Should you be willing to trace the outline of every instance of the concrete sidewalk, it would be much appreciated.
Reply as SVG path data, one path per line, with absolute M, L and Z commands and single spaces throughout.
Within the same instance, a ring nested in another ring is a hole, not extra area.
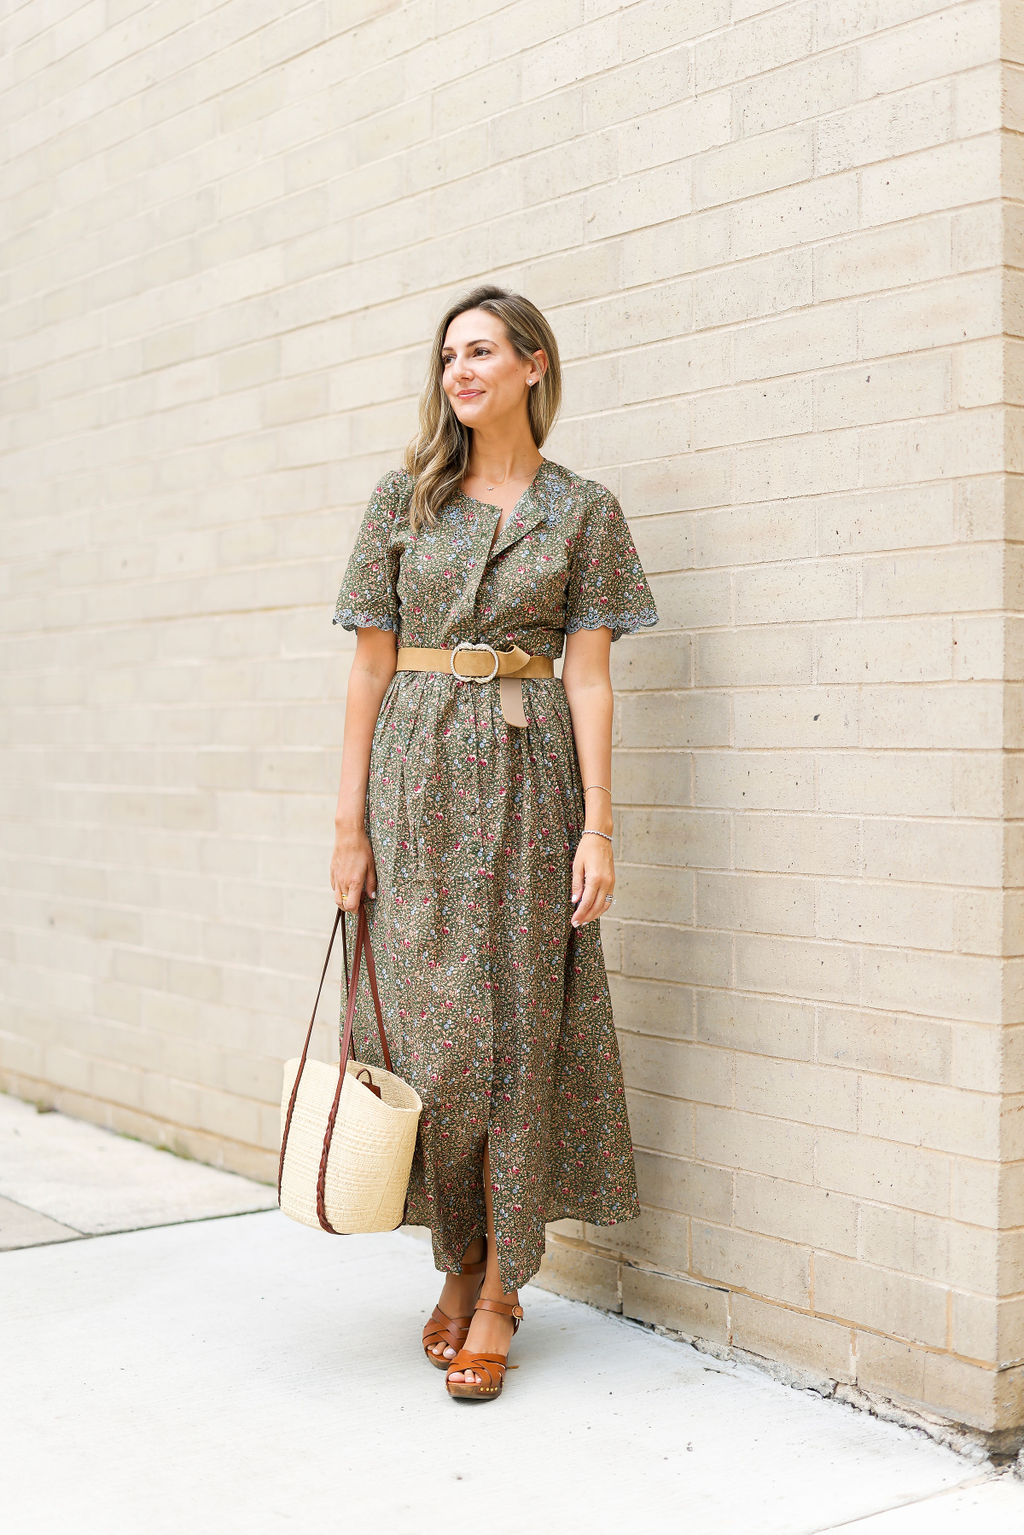
M 799 1535 L 850 1529 L 852 1535 L 1015 1535 L 1024 1530 L 1024 1481 L 844 1404 L 780 1384 L 749 1366 L 718 1360 L 630 1323 L 529 1286 L 503 1397 L 487 1407 L 448 1400 L 442 1376 L 419 1357 L 419 1330 L 440 1288 L 427 1245 L 410 1232 L 338 1240 L 296 1225 L 277 1212 L 273 1190 L 0 1096 L 0 1261 L 2 1524 L 7 1535 L 266 1535 L 295 1528 L 419 1535 L 461 1528 L 497 1535 L 552 1534 L 570 1524 L 597 1535 L 669 1530 L 694 1535 Z

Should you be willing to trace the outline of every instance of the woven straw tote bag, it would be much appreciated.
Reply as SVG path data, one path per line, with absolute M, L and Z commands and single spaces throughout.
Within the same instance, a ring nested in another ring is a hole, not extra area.
M 422 1101 L 412 1087 L 393 1072 L 376 980 L 364 901 L 360 902 L 351 976 L 344 953 L 348 999 L 337 1067 L 307 1057 L 316 1013 L 342 911 L 339 906 L 301 1056 L 284 1063 L 281 1109 L 281 1144 L 278 1174 L 278 1203 L 284 1214 L 303 1224 L 337 1234 L 373 1233 L 401 1226 Z M 364 955 L 386 1069 L 366 1066 L 353 1059 L 352 1034 L 361 960 Z

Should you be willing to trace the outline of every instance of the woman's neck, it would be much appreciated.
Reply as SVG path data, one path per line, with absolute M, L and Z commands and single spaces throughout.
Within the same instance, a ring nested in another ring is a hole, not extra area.
M 543 459 L 531 434 L 511 440 L 506 436 L 488 436 L 475 429 L 472 435 L 466 475 L 494 484 L 503 484 L 509 481 L 531 481 Z

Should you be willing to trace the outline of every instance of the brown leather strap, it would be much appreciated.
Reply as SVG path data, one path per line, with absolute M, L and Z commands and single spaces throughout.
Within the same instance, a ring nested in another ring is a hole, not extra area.
M 422 1332 L 422 1342 L 425 1351 L 432 1351 L 434 1345 L 442 1340 L 457 1352 L 463 1346 L 471 1324 L 472 1316 L 450 1317 L 436 1305 Z
M 341 1094 L 344 1085 L 346 1064 L 349 1058 L 355 1058 L 352 1038 L 360 970 L 360 960 L 365 950 L 367 970 L 386 1071 L 393 1071 L 384 1025 L 369 936 L 365 894 L 360 900 L 355 944 L 343 1035 L 340 1048 L 338 1080 L 325 1131 L 317 1180 L 317 1213 L 322 1229 L 338 1234 L 328 1220 L 325 1207 L 327 1166 Z
M 365 897 L 360 902 L 356 941 L 358 946 L 361 932 L 368 979 L 375 1011 L 385 1069 L 393 1073 L 378 990 L 375 966 L 369 935 L 368 920 L 366 914 Z M 349 1050 L 354 1059 L 354 1050 L 352 1046 L 352 1021 L 355 1009 L 355 995 L 358 984 L 359 958 L 355 956 L 353 962 L 353 979 L 347 1007 L 345 1027 Z M 341 1055 L 345 1058 L 345 1043 L 343 1038 Z
M 325 1186 L 327 1162 L 348 1059 L 354 1056 L 352 1036 L 361 958 L 365 949 L 368 976 L 386 1070 L 393 1071 L 383 1018 L 370 942 L 364 894 L 360 901 L 351 977 L 347 965 L 347 948 L 342 907 L 337 910 L 316 996 L 285 1118 L 278 1169 L 278 1199 L 280 1203 L 284 1162 L 294 1107 L 311 1040 L 317 1008 L 322 990 L 338 925 L 342 921 L 342 938 L 347 1000 L 344 1029 L 339 1056 L 338 1081 L 325 1132 L 317 1183 L 317 1214 L 322 1229 L 338 1234 L 327 1219 L 325 1207 Z
M 457 674 L 467 678 L 488 677 L 494 670 L 494 656 L 498 658 L 496 677 L 535 678 L 551 678 L 554 674 L 553 660 L 549 657 L 529 654 L 514 644 L 510 650 L 504 651 L 488 648 L 459 650 L 454 663 Z M 396 670 L 435 671 L 452 675 L 453 649 L 401 646 L 397 654 Z
M 357 998 L 361 959 L 365 953 L 367 973 L 374 1007 L 385 1067 L 389 1071 L 393 1071 L 384 1025 L 369 934 L 364 896 L 360 901 L 350 983 L 347 989 L 347 1003 L 341 1043 L 341 1055 L 342 1061 L 355 1057 L 352 1034 Z
M 524 1315 L 521 1305 L 504 1301 L 481 1298 L 476 1301 L 475 1309 L 493 1312 L 513 1319 L 513 1334 L 518 1330 L 519 1324 Z
M 287 1109 L 279 1157 L 278 1180 L 278 1198 L 280 1202 L 285 1152 L 301 1076 L 305 1065 L 314 1025 L 316 1012 L 330 960 L 334 939 L 343 916 L 342 908 L 338 906 L 308 1028 Z M 344 927 L 342 927 L 343 952 L 346 948 Z M 346 965 L 346 989 L 348 989 L 347 963 Z M 347 960 L 347 951 L 343 957 Z
M 363 1066 L 356 1073 L 358 1080 L 364 1084 L 376 1097 L 381 1098 L 381 1088 L 374 1082 L 370 1068 Z
M 488 1384 L 487 1388 L 493 1393 L 502 1383 L 504 1374 L 510 1367 L 507 1362 L 507 1355 L 475 1353 L 463 1348 L 447 1363 L 447 1374 L 446 1379 L 450 1380 L 453 1374 L 471 1370 L 479 1376 L 486 1376 Z M 483 1386 L 482 1380 L 476 1384 Z M 453 1382 L 456 1386 L 461 1383 Z

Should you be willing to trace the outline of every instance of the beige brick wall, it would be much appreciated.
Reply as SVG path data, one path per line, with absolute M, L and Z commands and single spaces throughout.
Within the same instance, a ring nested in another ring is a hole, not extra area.
M 0 144 L 6 163 L 0 290 L 3 551 L 0 662 L 4 698 L 0 1085 L 216 1163 L 272 1176 L 280 1060 L 295 1048 L 331 916 L 326 877 L 350 641 L 329 624 L 332 599 L 368 491 L 411 433 L 427 338 L 444 301 L 484 276 L 523 287 L 555 321 L 566 363 L 566 409 L 546 452 L 613 487 L 629 515 L 663 615 L 658 631 L 616 645 L 618 920 L 605 922 L 646 1214 L 619 1231 L 564 1223 L 552 1239 L 543 1281 L 722 1348 L 997 1432 L 1024 1424 L 1024 779 L 1024 447 L 1024 7 L 1016 0 L 896 0 L 885 6 L 744 0 L 444 0 L 90 5 L 18 6 L 0 24 Z

